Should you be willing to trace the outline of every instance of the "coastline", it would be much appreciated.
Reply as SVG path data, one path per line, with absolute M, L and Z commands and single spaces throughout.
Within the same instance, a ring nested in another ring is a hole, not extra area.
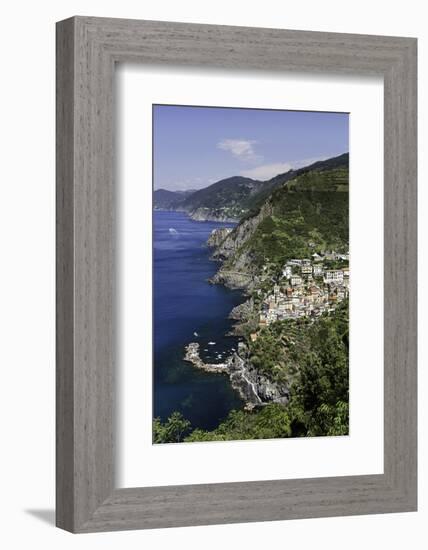
M 238 351 L 234 351 L 221 363 L 208 363 L 203 361 L 199 353 L 199 343 L 191 342 L 185 346 L 183 361 L 190 363 L 193 367 L 208 373 L 220 374 L 226 374 L 229 378 L 232 388 L 236 390 L 244 403 L 244 410 L 251 410 L 271 404 L 287 405 L 290 399 L 290 379 L 287 383 L 274 381 L 263 374 L 252 363 L 250 356 L 251 344 L 249 337 L 257 338 L 257 334 L 260 324 L 259 319 L 262 315 L 262 311 L 254 302 L 253 293 L 267 278 L 263 275 L 259 276 L 251 273 L 251 259 L 246 253 L 242 265 L 243 271 L 236 270 L 232 271 L 226 262 L 236 251 L 263 218 L 271 214 L 271 205 L 265 205 L 255 217 L 237 226 L 237 230 L 229 228 L 219 228 L 213 229 L 205 244 L 212 250 L 210 259 L 221 264 L 214 275 L 208 279 L 209 284 L 220 285 L 233 290 L 240 290 L 245 298 L 243 302 L 235 306 L 229 311 L 228 318 L 235 321 L 231 330 L 224 335 L 244 337 L 247 342 L 239 342 Z M 210 221 L 204 217 L 195 219 L 188 213 L 181 212 L 194 221 Z
M 239 223 L 239 219 L 226 216 L 222 215 L 217 215 L 212 213 L 206 214 L 209 209 L 203 208 L 198 208 L 193 213 L 183 209 L 157 208 L 152 209 L 156 212 L 176 212 L 185 214 L 189 218 L 194 221 L 205 222 L 233 223 L 235 224 Z
M 200 370 L 211 373 L 228 375 L 232 388 L 236 390 L 245 404 L 243 410 L 251 410 L 274 403 L 285 405 L 288 403 L 290 395 L 288 387 L 271 381 L 265 376 L 260 374 L 248 359 L 248 349 L 245 343 L 240 342 L 237 351 L 233 351 L 223 363 L 207 363 L 202 360 L 199 351 L 200 347 L 197 342 L 191 342 L 185 346 L 184 360 Z M 251 315 L 254 305 L 252 299 L 247 298 L 240 304 L 234 307 L 229 313 L 228 318 L 237 322 L 226 336 L 232 336 L 242 335 L 242 327 Z M 209 280 L 209 284 L 221 284 L 228 288 L 241 290 L 244 297 L 254 283 L 253 276 L 237 272 L 234 276 L 229 275 L 227 282 L 218 278 L 221 268 Z M 228 228 L 221 228 L 213 230 L 206 243 L 208 247 L 216 251 L 232 231 Z M 212 260 L 222 262 L 221 258 L 215 257 L 215 253 L 211 256 Z M 206 219 L 198 219 L 194 221 L 213 221 Z
M 224 336 L 232 330 L 232 323 L 228 318 L 229 312 L 242 301 L 241 293 L 207 284 L 207 280 L 215 273 L 218 265 L 210 260 L 210 251 L 206 244 L 213 228 L 222 228 L 228 225 L 214 222 L 200 223 L 193 222 L 182 212 L 154 212 L 154 267 L 156 274 L 154 293 L 155 306 L 154 331 L 154 418 L 158 417 L 165 421 L 174 411 L 179 411 L 191 421 L 193 426 L 206 430 L 212 430 L 232 410 L 242 409 L 244 404 L 237 391 L 233 390 L 228 377 L 202 373 L 183 360 L 183 348 L 192 338 L 200 343 L 202 357 L 208 361 L 217 361 L 219 355 L 223 354 L 223 359 L 232 347 L 237 348 L 239 338 Z M 208 341 L 216 341 L 216 346 L 208 345 Z M 197 337 L 192 336 L 197 331 Z
M 201 358 L 199 352 L 199 344 L 195 342 L 191 342 L 185 348 L 185 353 L 184 360 L 190 363 L 195 367 L 206 372 L 219 374 L 224 373 L 228 375 L 232 386 L 240 395 L 245 404 L 244 409 L 251 410 L 257 407 L 261 407 L 271 403 L 276 403 L 286 405 L 289 400 L 289 394 L 288 389 L 284 386 L 279 386 L 258 373 L 245 358 L 246 348 L 245 344 L 241 343 L 238 347 L 238 351 L 233 352 L 223 363 L 205 363 Z
M 189 266 L 184 294 L 177 285 L 180 277 L 172 278 L 170 286 L 181 301 L 173 320 L 180 331 L 180 318 L 193 319 L 193 325 L 184 332 L 179 351 L 181 360 L 200 382 L 201 391 L 188 394 L 178 405 L 177 410 L 190 425 L 197 426 L 185 440 L 203 441 L 348 434 L 349 427 L 349 156 L 344 154 L 277 177 L 254 198 L 250 195 L 254 188 L 237 178 L 223 180 L 185 202 L 172 204 L 168 192 L 159 193 L 159 207 L 188 219 L 187 239 L 192 234 L 198 235 L 195 257 L 200 253 L 213 267 L 203 270 L 194 262 Z M 209 401 L 215 401 L 218 410 L 226 402 L 222 392 L 207 391 L 207 385 L 216 380 L 239 401 L 214 429 L 201 429 L 191 420 L 196 408 L 192 401 L 197 399 L 203 415 Z M 205 325 L 194 323 L 197 317 L 210 319 Z M 215 298 L 209 303 L 201 301 L 205 293 Z M 170 374 L 181 382 L 186 380 L 176 372 Z M 235 295 L 235 304 L 221 298 Z M 175 419 L 170 417 L 165 425 L 167 430 Z
M 251 409 L 274 403 L 285 405 L 290 401 L 290 388 L 294 377 L 292 373 L 287 381 L 269 377 L 263 374 L 264 369 L 258 369 L 252 358 L 254 343 L 258 339 L 260 329 L 277 319 L 294 319 L 309 318 L 313 321 L 324 313 L 331 314 L 339 302 L 346 298 L 348 286 L 337 286 L 345 284 L 350 272 L 331 272 L 335 275 L 340 273 L 344 279 L 343 283 L 328 282 L 320 283 L 318 279 L 306 283 L 305 291 L 302 290 L 303 279 L 299 275 L 297 283 L 289 282 L 286 289 L 276 281 L 269 292 L 261 293 L 260 288 L 270 282 L 268 274 L 257 275 L 243 271 L 251 268 L 251 257 L 245 251 L 243 261 L 232 272 L 231 265 L 227 260 L 235 254 L 236 250 L 242 250 L 242 244 L 254 226 L 254 220 L 246 220 L 234 230 L 226 229 L 214 229 L 206 243 L 213 251 L 211 258 L 221 264 L 214 276 L 209 279 L 210 284 L 220 284 L 230 289 L 240 290 L 246 299 L 229 312 L 228 318 L 236 322 L 228 335 L 244 337 L 246 342 L 241 342 L 236 350 L 221 364 L 204 363 L 199 354 L 199 346 L 194 342 L 185 347 L 185 359 L 195 367 L 210 373 L 225 373 L 229 376 L 232 386 L 239 394 L 245 403 L 245 409 Z M 268 207 L 256 216 L 258 222 L 271 212 Z M 299 263 L 298 268 L 300 274 L 302 260 L 291 260 Z M 300 290 L 295 290 L 295 284 L 300 284 Z

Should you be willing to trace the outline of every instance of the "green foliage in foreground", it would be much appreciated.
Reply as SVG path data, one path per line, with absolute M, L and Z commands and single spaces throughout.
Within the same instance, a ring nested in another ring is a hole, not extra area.
M 286 372 L 292 365 L 296 370 L 291 387 L 291 398 L 288 405 L 270 404 L 252 411 L 231 411 L 226 419 L 213 431 L 205 431 L 197 428 L 190 433 L 190 424 L 177 411 L 163 424 L 156 418 L 153 430 L 155 443 L 187 441 L 215 441 L 282 438 L 287 437 L 348 435 L 349 426 L 348 387 L 348 301 L 339 305 L 334 314 L 324 316 L 314 322 L 306 322 L 294 325 L 289 323 L 273 324 L 265 334 L 260 336 L 257 342 L 266 336 L 266 343 L 271 342 L 273 334 L 281 346 L 277 361 L 273 361 L 270 351 L 266 359 L 269 363 L 264 372 L 269 372 L 271 363 L 275 377 L 282 369 Z M 263 362 L 263 346 L 258 346 L 260 366 Z M 279 360 L 284 361 L 281 366 Z
M 258 412 L 238 411 L 234 410 L 230 412 L 227 418 L 214 431 L 205 431 L 200 429 L 196 429 L 184 440 L 189 442 L 202 441 L 221 441 L 236 440 L 259 439 L 283 438 L 292 436 L 291 425 L 291 418 L 287 408 L 276 404 L 272 404 L 262 408 Z
M 184 436 L 190 431 L 191 423 L 183 417 L 181 413 L 176 411 L 172 413 L 172 414 L 165 423 L 161 422 L 160 418 L 155 418 L 153 422 L 153 443 L 177 443 L 183 441 Z

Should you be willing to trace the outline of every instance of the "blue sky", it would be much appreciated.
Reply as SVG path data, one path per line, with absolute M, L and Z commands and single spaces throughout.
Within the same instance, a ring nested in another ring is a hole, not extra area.
M 349 151 L 349 115 L 345 113 L 336 113 L 200 107 L 153 105 L 154 167 L 154 187 L 172 190 L 200 189 L 226 177 L 240 175 L 265 180 L 290 169 L 304 166 L 318 160 L 335 156 Z

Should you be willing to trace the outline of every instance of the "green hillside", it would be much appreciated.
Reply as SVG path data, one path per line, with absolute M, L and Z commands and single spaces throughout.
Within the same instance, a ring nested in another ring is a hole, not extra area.
M 349 153 L 344 153 L 342 155 L 325 160 L 316 162 L 310 165 L 281 174 L 277 175 L 269 180 L 265 181 L 263 186 L 257 194 L 250 197 L 245 206 L 249 209 L 243 218 L 252 216 L 257 213 L 260 208 L 269 197 L 275 189 L 283 186 L 289 182 L 316 171 L 322 177 L 323 171 L 330 171 L 336 168 L 348 167 L 349 163 Z
M 225 260 L 222 270 L 239 270 L 257 273 L 267 264 L 280 268 L 287 260 L 294 258 L 308 258 L 315 252 L 324 250 L 347 251 L 349 246 L 349 195 L 348 191 L 349 171 L 346 158 L 341 166 L 324 170 L 315 169 L 302 173 L 274 190 L 264 204 L 262 209 L 254 212 L 243 220 L 227 238 L 223 246 L 217 251 L 217 255 Z
M 270 262 L 282 265 L 285 261 L 294 257 L 301 258 L 308 257 L 315 251 L 330 249 L 343 250 L 348 248 L 348 190 L 347 181 L 348 173 L 347 169 L 336 169 L 326 172 L 313 172 L 300 176 L 272 194 L 270 201 L 273 207 L 272 215 L 264 219 L 252 237 L 245 246 L 259 266 L 268 258 Z

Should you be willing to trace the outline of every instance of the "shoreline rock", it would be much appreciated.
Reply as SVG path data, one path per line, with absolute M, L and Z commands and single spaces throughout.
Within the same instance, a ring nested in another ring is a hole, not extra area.
M 232 290 L 236 290 L 251 291 L 255 284 L 256 278 L 252 274 L 238 271 L 231 271 L 221 268 L 208 280 L 212 284 L 221 284 Z
M 253 313 L 254 309 L 254 302 L 252 298 L 249 299 L 240 304 L 239 304 L 232 309 L 229 314 L 229 319 L 244 322 L 248 321 Z
M 190 363 L 197 368 L 206 372 L 213 373 L 224 373 L 228 374 L 232 386 L 239 394 L 241 398 L 245 403 L 245 409 L 250 410 L 255 408 L 264 406 L 270 403 L 279 403 L 285 405 L 289 402 L 289 389 L 284 385 L 276 384 L 257 372 L 255 368 L 242 356 L 245 352 L 246 348 L 245 344 L 240 344 L 240 349 L 229 356 L 225 362 L 216 364 L 206 363 L 201 359 L 199 352 L 200 347 L 198 343 L 192 342 L 186 346 L 184 360 Z
M 200 347 L 199 343 L 192 342 L 188 344 L 185 348 L 185 353 L 184 360 L 190 363 L 197 368 L 204 371 L 213 373 L 223 372 L 227 372 L 228 368 L 227 362 L 223 363 L 213 364 L 215 363 L 207 363 L 203 362 L 200 356 L 199 351 Z

